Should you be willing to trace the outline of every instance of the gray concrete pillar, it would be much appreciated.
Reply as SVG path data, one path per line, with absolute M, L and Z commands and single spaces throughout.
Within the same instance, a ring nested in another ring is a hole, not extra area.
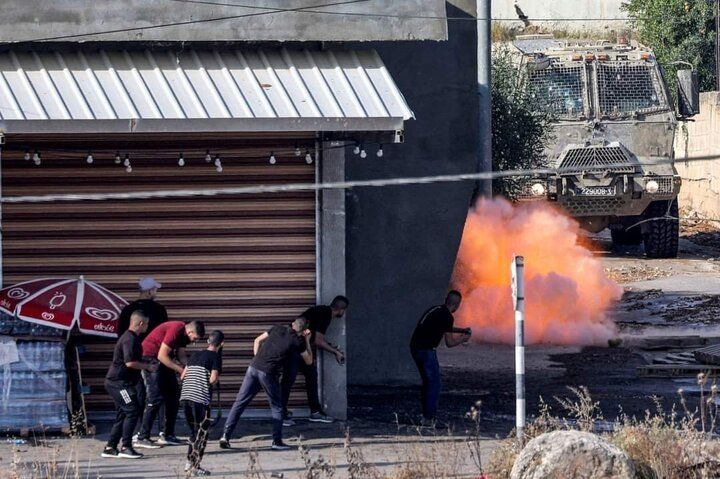
M 345 190 L 323 190 L 319 196 L 319 299 L 322 304 L 329 304 L 336 295 L 345 294 L 346 288 L 345 237 Z M 326 413 L 336 418 L 347 419 L 347 377 L 346 366 L 338 364 L 332 354 L 324 354 L 320 352 L 320 376 L 321 400 Z M 323 182 L 345 181 L 345 149 L 338 147 L 343 143 L 335 142 L 324 142 L 319 167 L 319 179 Z M 346 320 L 349 313 L 342 319 L 333 319 L 326 336 L 329 342 L 336 344 L 346 352 Z M 349 309 L 352 312 L 352 297 Z

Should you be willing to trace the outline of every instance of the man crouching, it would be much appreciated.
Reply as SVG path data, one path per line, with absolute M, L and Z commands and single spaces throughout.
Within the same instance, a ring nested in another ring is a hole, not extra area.
M 264 390 L 269 399 L 273 423 L 273 435 L 272 450 L 286 450 L 290 448 L 282 441 L 283 409 L 280 381 L 280 376 L 284 366 L 288 361 L 300 354 L 304 362 L 309 365 L 313 363 L 313 357 L 309 342 L 310 334 L 308 327 L 308 320 L 301 316 L 294 320 L 291 326 L 276 326 L 256 338 L 254 342 L 254 352 L 255 356 L 245 375 L 243 382 L 225 424 L 223 435 L 218 445 L 225 450 L 230 448 L 229 440 L 244 410 L 259 391 Z

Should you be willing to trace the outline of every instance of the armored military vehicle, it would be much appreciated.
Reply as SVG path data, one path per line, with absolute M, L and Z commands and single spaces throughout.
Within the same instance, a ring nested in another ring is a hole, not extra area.
M 527 79 L 532 93 L 542 106 L 550 110 L 556 120 L 552 140 L 545 151 L 553 172 L 531 179 L 526 187 L 527 196 L 556 202 L 590 232 L 599 232 L 609 227 L 614 243 L 624 245 L 644 243 L 645 255 L 652 258 L 676 257 L 678 248 L 678 195 L 682 182 L 674 166 L 674 136 L 678 120 L 697 113 L 699 98 L 697 91 L 697 73 L 692 69 L 678 71 L 679 109 L 675 109 L 662 70 L 651 51 L 639 45 L 563 41 L 544 36 L 520 37 L 513 43 L 522 67 L 527 69 Z

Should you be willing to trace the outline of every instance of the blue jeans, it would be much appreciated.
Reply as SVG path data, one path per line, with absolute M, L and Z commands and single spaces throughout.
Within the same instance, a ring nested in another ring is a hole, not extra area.
M 440 370 L 437 354 L 435 350 L 421 350 L 411 349 L 412 356 L 418 369 L 422 380 L 421 395 L 422 410 L 423 416 L 427 419 L 433 419 L 436 415 L 441 387 Z
M 282 432 L 283 412 L 281 394 L 280 382 L 278 378 L 269 375 L 250 366 L 246 373 L 239 391 L 232 407 L 224 427 L 224 435 L 230 438 L 241 416 L 245 409 L 260 390 L 264 390 L 269 399 L 271 410 L 273 425 L 273 442 L 282 442 Z

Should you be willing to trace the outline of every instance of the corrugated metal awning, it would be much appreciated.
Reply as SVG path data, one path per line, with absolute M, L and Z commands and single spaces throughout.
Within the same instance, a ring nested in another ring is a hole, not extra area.
M 0 130 L 9 133 L 55 133 L 209 131 L 381 131 L 402 130 L 403 121 L 414 116 L 375 50 L 323 51 L 283 49 L 189 50 L 178 53 L 167 51 L 21 52 L 12 50 L 0 53 Z

